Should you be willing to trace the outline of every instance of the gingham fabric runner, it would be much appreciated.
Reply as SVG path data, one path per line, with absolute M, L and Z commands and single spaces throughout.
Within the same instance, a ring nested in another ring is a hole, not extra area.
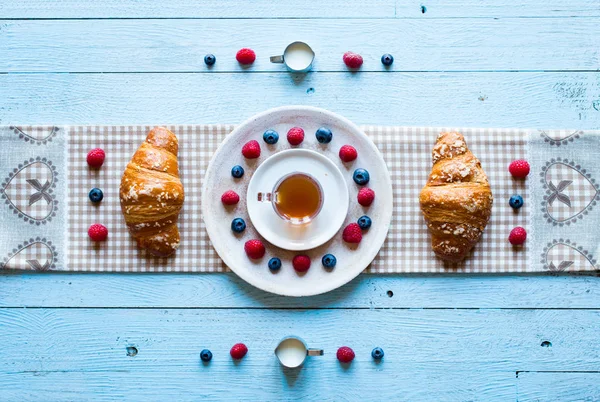
M 595 257 L 600 253 L 600 236 L 596 229 L 600 223 L 600 208 L 594 208 L 600 197 L 595 179 L 600 176 L 600 134 L 592 132 L 453 128 L 427 128 L 362 126 L 382 153 L 391 174 L 394 194 L 394 214 L 387 240 L 367 272 L 376 273 L 490 273 L 564 271 L 589 271 L 599 269 Z M 186 193 L 186 200 L 180 216 L 181 245 L 175 256 L 161 259 L 150 257 L 138 249 L 128 233 L 120 210 L 118 191 L 123 169 L 152 126 L 0 127 L 2 146 L 1 155 L 27 150 L 28 160 L 12 167 L 14 157 L 0 160 L 0 174 L 7 174 L 0 190 L 5 204 L 0 212 L 1 235 L 0 268 L 15 269 L 46 269 L 80 271 L 163 272 L 220 272 L 228 270 L 211 246 L 201 217 L 200 192 L 206 168 L 214 151 L 227 134 L 233 130 L 233 125 L 166 126 L 178 135 L 180 146 L 180 170 Z M 481 161 L 490 181 L 495 200 L 491 220 L 475 250 L 465 262 L 455 266 L 445 265 L 433 255 L 426 226 L 419 210 L 418 195 L 431 170 L 431 150 L 438 132 L 456 129 L 464 134 L 469 147 Z M 530 159 L 532 172 L 526 181 L 513 180 L 507 170 L 510 161 L 522 158 Z M 85 158 L 87 152 L 94 147 L 102 147 L 108 153 L 104 166 L 98 171 L 88 169 Z M 96 222 L 105 224 L 110 230 L 109 241 L 99 244 L 91 243 L 87 237 L 87 227 Z M 508 234 L 514 226 L 525 226 L 530 233 L 525 247 L 514 248 L 507 241 Z M 104 200 L 98 206 L 89 202 L 87 195 L 93 186 L 104 190 Z M 520 193 L 526 201 L 524 207 L 516 213 L 508 205 L 508 197 Z

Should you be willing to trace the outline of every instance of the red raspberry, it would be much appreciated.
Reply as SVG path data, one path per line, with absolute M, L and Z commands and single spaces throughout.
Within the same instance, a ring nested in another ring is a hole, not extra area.
M 349 162 L 354 161 L 357 157 L 357 152 L 355 148 L 353 146 L 349 145 L 344 145 L 340 148 L 339 155 L 340 159 L 344 162 Z
M 360 243 L 362 239 L 362 232 L 360 226 L 356 223 L 350 223 L 343 231 L 343 240 L 348 243 Z
M 96 169 L 101 167 L 105 159 L 105 151 L 100 148 L 95 148 L 90 151 L 87 155 L 87 164 L 92 168 L 96 168 Z
M 259 259 L 263 257 L 265 253 L 265 248 L 263 244 L 260 240 L 256 239 L 252 239 L 247 241 L 244 246 L 244 249 L 248 257 L 252 259 Z
M 221 197 L 221 200 L 224 205 L 234 205 L 238 203 L 240 199 L 239 195 L 235 192 L 231 190 L 227 190 Z
M 98 224 L 94 224 L 90 226 L 88 230 L 88 234 L 91 240 L 95 242 L 99 242 L 104 241 L 107 239 L 108 234 L 108 230 L 104 225 Z
M 298 127 L 294 127 L 289 130 L 287 134 L 287 138 L 289 143 L 294 146 L 298 145 L 303 142 L 304 138 L 304 131 L 302 128 Z
M 361 67 L 363 63 L 363 58 L 359 54 L 349 51 L 343 54 L 343 60 L 347 67 L 351 68 L 356 69 Z
M 310 257 L 306 255 L 296 255 L 293 259 L 292 261 L 293 267 L 295 271 L 301 273 L 306 272 L 309 270 L 311 263 Z
M 510 233 L 508 238 L 509 242 L 513 245 L 521 245 L 525 243 L 527 237 L 527 233 L 525 229 L 522 227 L 514 227 L 516 228 L 512 229 Z
M 236 54 L 236 59 L 239 63 L 244 65 L 248 65 L 252 64 L 255 60 L 256 59 L 256 55 L 254 51 L 252 49 L 248 48 L 241 48 Z
M 237 360 L 241 359 L 247 354 L 248 350 L 247 346 L 245 344 L 241 343 L 236 343 L 238 344 L 233 345 L 231 349 L 230 350 L 230 354 L 232 358 Z
M 530 166 L 528 162 L 524 160 L 514 160 L 509 166 L 509 171 L 513 177 L 518 178 L 526 178 L 530 171 Z
M 337 350 L 337 354 L 336 355 L 338 360 L 342 363 L 348 363 L 352 362 L 355 357 L 355 353 L 354 352 L 351 348 L 346 346 L 342 346 Z
M 255 159 L 259 157 L 261 153 L 261 151 L 260 144 L 255 140 L 251 140 L 244 145 L 242 149 L 242 153 L 245 158 L 250 159 Z
M 375 198 L 375 193 L 372 189 L 363 187 L 359 191 L 357 196 L 358 202 L 361 205 L 367 207 L 371 205 Z

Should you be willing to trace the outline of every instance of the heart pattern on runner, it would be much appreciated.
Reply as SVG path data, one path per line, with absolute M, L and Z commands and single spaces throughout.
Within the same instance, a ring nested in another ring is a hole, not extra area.
M 597 262 L 589 251 L 567 239 L 555 239 L 544 248 L 541 261 L 544 265 L 544 269 L 555 272 L 572 271 L 597 270 Z
M 572 131 L 560 130 L 540 130 L 540 135 L 545 139 L 543 140 L 551 145 L 559 146 L 566 145 L 570 142 L 572 142 L 576 139 L 580 138 L 584 133 L 583 131 L 579 130 Z
M 24 269 L 42 271 L 51 270 L 56 268 L 56 264 L 58 260 L 58 254 L 54 245 L 45 238 L 38 237 L 34 239 L 32 238 L 13 249 L 4 260 L 0 262 L 0 269 Z
M 26 133 L 23 127 L 15 126 L 10 126 L 9 129 L 13 131 L 13 133 L 17 135 L 26 142 L 34 143 L 40 145 L 46 144 L 52 140 L 60 130 L 59 128 L 54 126 L 46 127 L 34 127 L 28 128 Z

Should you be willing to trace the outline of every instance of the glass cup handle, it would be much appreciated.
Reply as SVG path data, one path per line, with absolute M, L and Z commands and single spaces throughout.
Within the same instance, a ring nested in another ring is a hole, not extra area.
M 284 57 L 283 55 L 280 55 L 276 56 L 272 56 L 270 57 L 270 61 L 273 63 L 284 63 Z
M 260 202 L 272 202 L 272 194 L 271 192 L 265 193 L 259 192 L 257 195 L 257 200 Z
M 322 349 L 311 348 L 307 349 L 307 355 L 310 356 L 320 356 L 324 355 L 324 350 Z

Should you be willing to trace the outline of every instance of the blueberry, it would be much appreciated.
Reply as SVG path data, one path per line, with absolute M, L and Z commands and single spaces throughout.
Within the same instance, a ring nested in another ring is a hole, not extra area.
M 365 215 L 361 217 L 360 217 L 357 222 L 361 229 L 365 230 L 370 228 L 372 223 L 371 218 Z
M 388 66 L 392 65 L 394 60 L 393 56 L 389 54 L 385 54 L 381 56 L 381 61 L 383 65 Z
M 97 188 L 92 188 L 89 193 L 89 198 L 91 202 L 96 203 L 101 202 L 103 198 L 103 191 Z
M 512 208 L 517 209 L 521 208 L 523 205 L 523 198 L 519 195 L 514 195 L 510 197 L 509 204 Z
M 263 137 L 264 141 L 268 144 L 272 145 L 277 143 L 279 138 L 279 134 L 275 131 L 271 129 L 269 129 L 264 132 Z
M 324 127 L 320 127 L 316 132 L 316 137 L 318 142 L 324 144 L 330 143 L 332 139 L 332 133 L 330 129 Z
M 204 57 L 204 61 L 206 65 L 210 66 L 214 65 L 216 61 L 216 57 L 212 54 L 208 54 Z
M 276 258 L 271 258 L 268 263 L 268 266 L 271 271 L 277 271 L 281 268 L 282 264 L 280 259 L 275 257 Z
M 207 349 L 201 350 L 200 357 L 203 362 L 208 362 L 212 360 L 213 355 L 211 351 Z
M 364 185 L 368 183 L 370 179 L 370 177 L 368 171 L 364 169 L 360 168 L 354 171 L 353 178 L 356 183 L 360 185 Z
M 244 170 L 242 166 L 239 165 L 235 165 L 231 170 L 231 175 L 235 178 L 241 178 L 244 174 Z
M 235 233 L 240 233 L 244 231 L 246 227 L 246 225 L 245 221 L 241 218 L 236 218 L 232 220 L 231 227 L 232 231 L 237 232 Z
M 334 268 L 337 262 L 337 260 L 335 256 L 331 254 L 327 254 L 322 257 L 322 263 L 325 268 Z
M 373 349 L 371 355 L 374 359 L 379 360 L 383 358 L 384 356 L 384 351 L 379 347 L 377 347 Z

